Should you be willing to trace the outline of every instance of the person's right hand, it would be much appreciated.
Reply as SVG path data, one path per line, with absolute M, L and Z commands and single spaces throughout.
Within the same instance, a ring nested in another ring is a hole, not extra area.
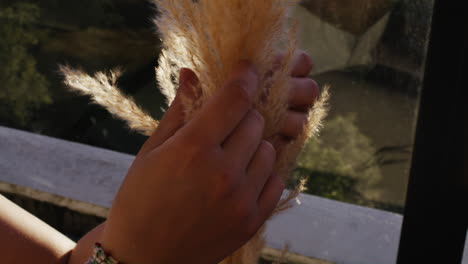
M 276 153 L 272 145 L 262 139 L 264 124 L 263 118 L 257 111 L 252 109 L 252 103 L 258 84 L 258 77 L 252 66 L 246 62 L 241 62 L 232 75 L 230 81 L 211 98 L 189 122 L 184 123 L 183 106 L 181 102 L 181 93 L 190 93 L 190 85 L 199 81 L 194 73 L 186 68 L 181 71 L 179 94 L 163 118 L 157 130 L 142 147 L 127 175 L 115 199 L 102 235 L 102 246 L 117 259 L 124 263 L 134 264 L 162 264 L 183 263 L 204 264 L 217 263 L 235 251 L 252 237 L 269 217 L 279 200 L 284 188 L 283 182 L 273 171 Z

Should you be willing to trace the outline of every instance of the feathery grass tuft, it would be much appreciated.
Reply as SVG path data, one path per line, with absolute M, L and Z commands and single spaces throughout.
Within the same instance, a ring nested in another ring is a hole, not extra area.
M 102 106 L 107 109 L 110 113 L 119 118 L 126 121 L 130 129 L 134 130 L 142 134 L 150 136 L 159 123 L 145 112 L 130 98 L 122 94 L 116 86 L 116 81 L 120 75 L 120 71 L 113 71 L 106 75 L 105 73 L 101 72 L 96 73 L 93 77 L 81 71 L 63 65 L 60 66 L 60 70 L 65 77 L 65 84 L 70 88 L 84 95 L 90 96 L 93 102 Z
M 297 49 L 296 24 L 288 24 L 288 10 L 299 0 L 231 0 L 227 1 L 213 0 L 151 0 L 158 8 L 160 15 L 154 19 L 164 45 L 159 60 L 159 66 L 156 70 L 157 79 L 169 105 L 174 99 L 178 86 L 178 71 L 183 67 L 192 69 L 199 78 L 200 99 L 196 100 L 184 100 L 187 120 L 191 119 L 203 103 L 213 95 L 215 91 L 224 85 L 230 73 L 240 60 L 248 60 L 254 64 L 261 78 L 254 107 L 266 118 L 264 138 L 273 139 L 277 137 L 279 125 L 285 116 L 288 106 L 289 82 L 293 65 L 293 56 Z M 151 134 L 157 126 L 157 122 L 144 112 L 129 98 L 122 95 L 115 86 L 117 73 L 106 74 L 98 73 L 93 77 L 67 67 L 61 67 L 68 85 L 83 94 L 90 95 L 95 102 L 102 105 L 115 115 L 127 121 L 129 127 L 146 135 Z M 327 86 L 310 113 L 308 123 L 299 137 L 289 144 L 278 158 L 275 167 L 276 171 L 285 180 L 289 177 L 298 156 L 307 140 L 317 135 L 327 111 L 326 105 L 329 95 Z M 263 233 L 264 225 L 253 238 L 231 256 L 225 259 L 221 264 L 251 264 L 258 263 L 259 256 L 264 244 Z M 274 214 L 281 212 L 292 206 L 291 202 L 303 190 L 304 182 L 279 202 Z M 271 69 L 279 50 L 285 51 L 285 55 L 277 69 L 271 74 Z

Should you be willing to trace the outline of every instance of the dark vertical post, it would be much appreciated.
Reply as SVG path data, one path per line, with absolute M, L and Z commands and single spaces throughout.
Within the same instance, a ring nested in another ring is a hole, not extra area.
M 455 264 L 461 263 L 468 225 L 468 63 L 468 5 L 463 1 L 436 0 L 422 92 L 421 97 L 411 170 L 398 257 L 398 264 L 432 263 Z

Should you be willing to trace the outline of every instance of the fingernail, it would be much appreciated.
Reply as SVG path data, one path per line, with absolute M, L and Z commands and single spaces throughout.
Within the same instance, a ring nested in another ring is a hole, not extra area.
M 189 82 L 190 76 L 190 72 L 191 70 L 187 68 L 181 68 L 179 74 L 179 84 L 187 84 L 185 83 Z
M 180 73 L 179 80 L 179 84 L 183 84 L 187 86 L 196 86 L 198 83 L 198 78 L 195 72 L 192 70 L 188 68 L 181 68 Z

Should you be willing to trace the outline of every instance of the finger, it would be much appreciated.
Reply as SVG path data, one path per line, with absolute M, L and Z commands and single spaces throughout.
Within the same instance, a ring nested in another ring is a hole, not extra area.
M 276 151 L 271 143 L 267 141 L 262 141 L 257 150 L 248 167 L 247 171 L 247 175 L 250 182 L 249 186 L 252 186 L 255 197 L 259 197 L 270 175 L 272 174 L 274 165 L 276 158 Z
M 270 217 L 279 201 L 281 197 L 283 191 L 285 187 L 285 185 L 280 177 L 276 173 L 272 173 L 265 184 L 261 194 L 257 202 L 258 213 L 257 218 L 258 223 L 262 224 Z
M 225 152 L 233 161 L 235 160 L 238 164 L 239 168 L 246 169 L 248 165 L 258 148 L 261 142 L 264 128 L 265 121 L 259 112 L 255 110 L 250 110 L 238 126 L 228 138 L 223 145 Z
M 313 63 L 310 57 L 306 52 L 302 50 L 298 50 L 293 56 L 293 66 L 291 74 L 292 77 L 305 77 L 309 75 L 313 68 Z M 284 53 L 281 53 L 277 55 L 276 56 L 273 63 L 272 71 L 276 71 L 279 67 L 283 62 L 285 56 Z
M 179 84 L 185 85 L 183 86 L 184 90 L 181 94 L 181 99 L 183 104 L 185 105 L 188 103 L 193 105 L 193 101 L 197 100 L 202 96 L 202 92 L 201 87 L 200 87 L 198 78 L 195 73 L 191 70 L 187 68 L 181 68 L 181 75 L 179 78 Z
M 239 64 L 234 71 L 231 78 L 224 87 L 220 89 L 204 104 L 200 110 L 186 126 L 184 129 L 185 136 L 197 141 L 202 142 L 208 145 L 222 144 L 225 140 L 237 126 L 251 108 L 258 84 L 258 76 L 253 66 L 249 63 L 244 61 Z
M 195 73 L 191 70 L 183 67 L 180 71 L 179 82 L 179 88 L 176 97 L 171 105 L 164 115 L 153 135 L 145 142 L 140 151 L 146 153 L 158 147 L 174 134 L 184 125 L 185 119 L 183 100 L 184 97 L 188 98 L 192 98 L 195 96 L 194 87 L 196 87 L 199 81 Z
M 283 62 L 285 56 L 284 53 L 280 53 L 276 55 L 273 61 L 273 63 L 271 71 L 270 70 L 269 75 L 272 75 L 274 71 L 278 70 L 280 66 Z
M 288 144 L 291 143 L 292 139 L 289 137 L 283 136 L 279 135 L 281 136 L 275 137 L 275 139 L 271 141 L 275 150 L 276 150 L 276 154 L 278 157 L 281 156 Z
M 291 75 L 293 77 L 306 77 L 309 75 L 313 68 L 313 64 L 311 59 L 309 55 L 300 49 L 295 55 L 294 58 L 293 67 Z
M 289 107 L 294 110 L 301 111 L 306 111 L 311 108 L 317 99 L 320 92 L 318 84 L 313 80 L 309 78 L 291 78 L 290 82 L 291 89 L 289 93 Z
M 279 132 L 280 136 L 294 139 L 295 138 L 300 135 L 304 131 L 304 127 L 307 123 L 308 119 L 308 114 L 306 113 L 294 111 L 289 110 L 291 111 L 287 111 L 286 115 L 282 122 L 281 123 Z

